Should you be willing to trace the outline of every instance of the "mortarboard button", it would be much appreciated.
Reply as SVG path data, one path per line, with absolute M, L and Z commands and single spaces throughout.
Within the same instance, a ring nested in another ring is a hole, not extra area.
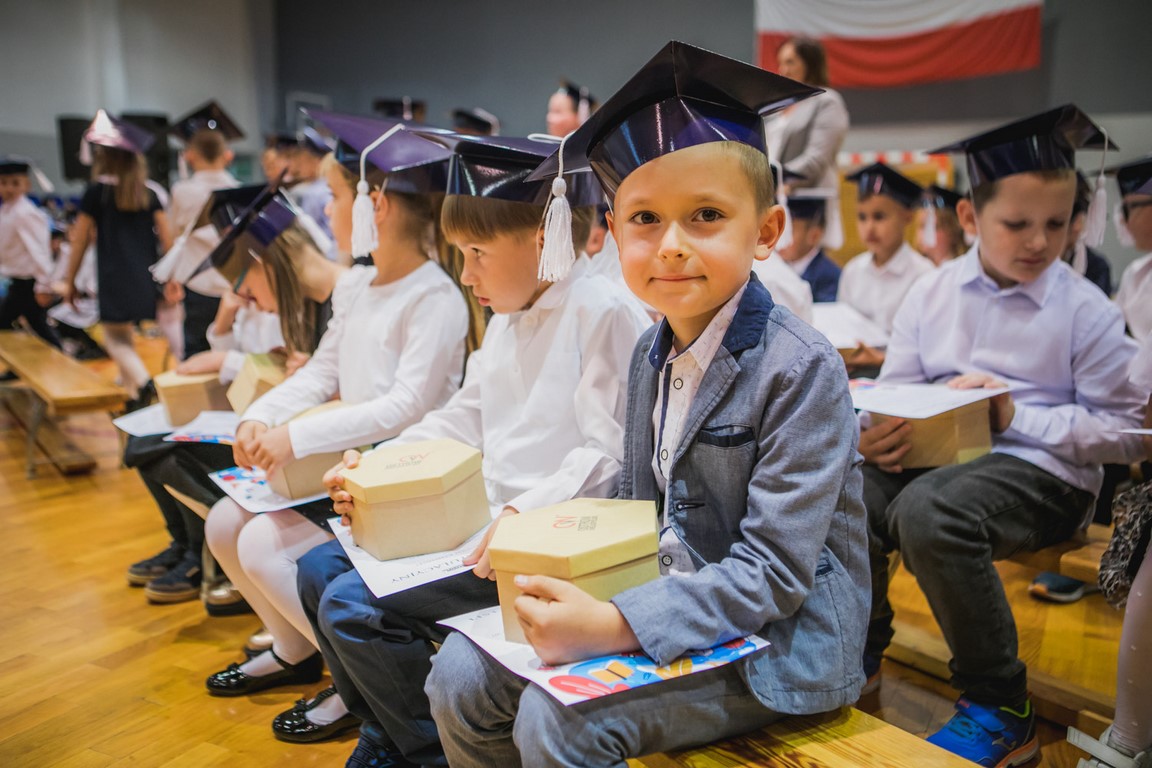
M 245 135 L 235 122 L 216 101 L 212 100 L 174 121 L 169 131 L 186 143 L 190 140 L 195 133 L 201 130 L 214 130 L 220 132 L 226 140 L 231 141 L 242 139 Z

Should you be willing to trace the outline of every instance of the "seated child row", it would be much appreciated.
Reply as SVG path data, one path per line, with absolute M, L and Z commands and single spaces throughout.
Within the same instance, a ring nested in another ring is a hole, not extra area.
M 212 260 L 242 295 L 272 284 L 282 313 L 331 293 L 333 315 L 310 361 L 244 412 L 233 449 L 237 463 L 274 472 L 295 459 L 387 440 L 393 445 L 447 436 L 480 450 L 493 525 L 461 574 L 379 599 L 370 592 L 327 527 L 328 502 L 252 515 L 227 498 L 213 504 L 206 530 L 210 548 L 274 637 L 272 649 L 208 677 L 209 693 L 228 697 L 319 680 L 325 662 L 336 687 L 276 717 L 279 737 L 314 741 L 360 725 L 350 765 L 623 765 L 628 757 L 698 744 L 755 729 L 790 714 L 821 712 L 855 702 L 891 636 L 886 554 L 898 548 L 920 581 L 953 652 L 954 683 L 962 692 L 955 717 L 930 741 L 986 765 L 1014 764 L 1036 753 L 1035 725 L 1011 615 L 992 560 L 1068 537 L 1082 521 L 1099 486 L 1100 463 L 1133 461 L 1143 447 L 1117 430 L 1139 425 L 1146 397 L 1125 375 L 1135 351 L 1116 306 L 1062 262 L 1075 200 L 1074 150 L 1098 140 L 1066 129 L 1088 119 L 1072 106 L 1006 126 L 950 148 L 967 155 L 974 196 L 956 206 L 965 229 L 980 233 L 979 246 L 914 283 L 896 316 L 881 380 L 1013 387 L 992 400 L 994 452 L 965 465 L 900 473 L 902 423 L 858 429 L 842 358 L 825 338 L 778 304 L 751 271 L 784 229 L 761 139 L 761 114 L 813 94 L 814 89 L 684 44 L 671 43 L 559 147 L 530 139 L 425 138 L 378 122 L 330 115 L 325 122 L 349 149 L 366 154 L 376 230 L 371 266 L 309 284 L 294 207 L 272 190 L 259 196 L 234 223 Z M 561 580 L 524 573 L 515 609 L 530 645 L 549 664 L 638 650 L 664 665 L 686 652 L 758 633 L 769 645 L 746 660 L 567 708 L 436 622 L 497 603 L 486 546 L 500 519 L 582 496 L 654 501 L 662 577 L 602 601 Z M 598 195 L 606 194 L 626 292 L 579 257 L 569 273 L 552 262 L 557 236 L 582 244 Z M 441 235 L 463 253 L 457 278 L 492 315 L 480 346 L 463 365 L 470 312 L 455 285 L 429 257 Z M 334 159 L 332 228 L 339 241 L 353 223 L 352 176 Z M 561 167 L 573 209 L 570 228 L 539 225 Z M 337 514 L 354 513 L 340 472 L 360 459 L 353 451 L 324 477 Z M 336 396 L 345 407 L 300 419 L 290 418 Z M 283 291 L 295 269 L 310 287 L 291 301 Z M 709 72 L 707 82 L 676 83 L 672 72 Z M 641 301 L 664 318 L 651 329 Z M 857 444 L 875 464 L 862 468 Z

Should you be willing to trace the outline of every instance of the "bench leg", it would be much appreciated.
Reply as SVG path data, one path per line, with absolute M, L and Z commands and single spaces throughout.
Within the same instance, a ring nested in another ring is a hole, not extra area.
M 36 476 L 36 455 L 37 435 L 46 411 L 46 404 L 36 396 L 33 400 L 33 408 L 26 438 L 26 475 L 30 479 Z

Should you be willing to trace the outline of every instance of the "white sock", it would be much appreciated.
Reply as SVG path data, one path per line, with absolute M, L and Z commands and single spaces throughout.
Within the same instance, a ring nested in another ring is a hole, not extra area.
M 323 726 L 333 722 L 348 714 L 348 710 L 338 693 L 327 698 L 318 705 L 305 713 L 305 717 L 314 724 Z
M 285 669 L 277 660 L 271 650 L 264 652 L 241 664 L 240 669 L 246 674 L 252 677 L 260 677 L 282 671 Z

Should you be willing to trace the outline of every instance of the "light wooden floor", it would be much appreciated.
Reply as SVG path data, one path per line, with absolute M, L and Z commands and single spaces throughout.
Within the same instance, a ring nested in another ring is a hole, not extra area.
M 240 658 L 239 649 L 257 623 L 254 617 L 209 618 L 198 603 L 153 607 L 123 580 L 127 564 L 162 549 L 168 541 L 160 517 L 134 471 L 118 469 L 118 440 L 107 416 L 72 417 L 64 428 L 78 444 L 101 458 L 98 470 L 89 476 L 63 478 L 47 463 L 34 481 L 24 478 L 24 433 L 0 407 L 0 557 L 0 766 L 143 766 L 341 766 L 352 748 L 355 739 L 310 746 L 284 744 L 271 738 L 270 720 L 298 697 L 319 689 L 275 691 L 239 699 L 211 698 L 203 690 L 204 677 Z M 1078 605 L 1051 608 L 1032 603 L 1022 592 L 1030 574 L 1005 573 L 1018 614 L 1029 627 L 1021 650 L 1026 658 L 1110 682 L 1114 676 L 1118 619 L 1096 596 Z M 859 707 L 919 736 L 931 732 L 950 716 L 954 694 L 945 684 L 887 661 L 881 692 L 861 702 Z M 1045 744 L 1039 766 L 1071 768 L 1078 758 L 1056 728 L 1041 731 Z M 910 578 L 899 579 L 894 595 L 902 617 L 924 610 Z M 162 342 L 144 341 L 147 360 L 155 371 L 163 354 Z M 101 364 L 111 379 L 112 366 Z

